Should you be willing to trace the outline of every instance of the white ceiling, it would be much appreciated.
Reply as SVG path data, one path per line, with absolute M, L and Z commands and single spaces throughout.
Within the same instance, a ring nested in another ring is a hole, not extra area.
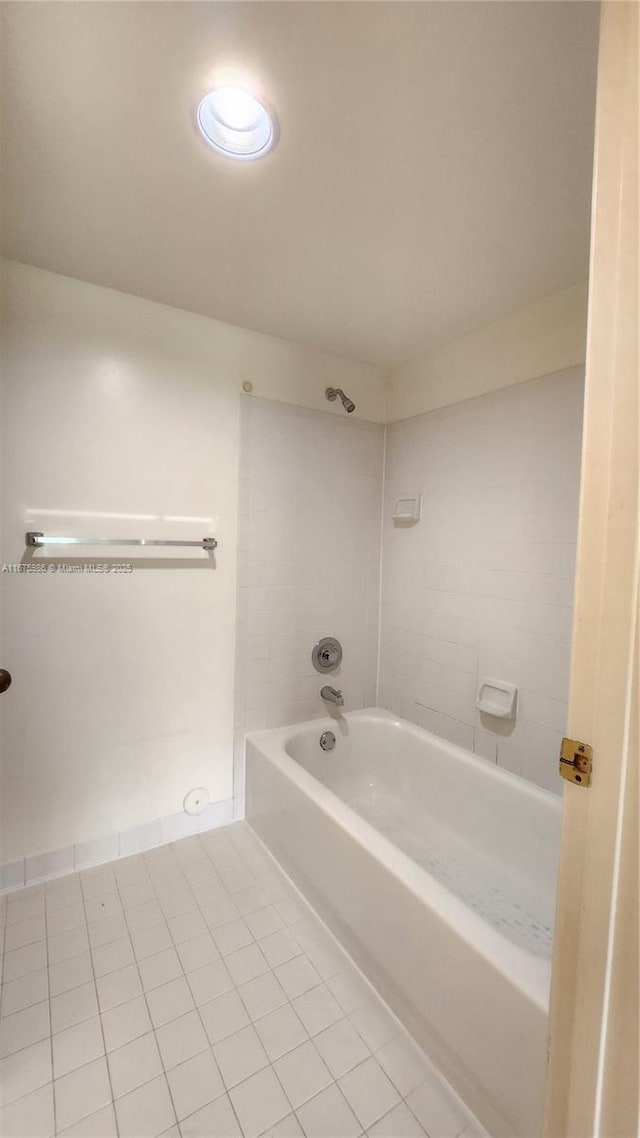
M 258 330 L 383 365 L 394 364 L 584 278 L 587 265 L 598 4 L 589 2 L 265 3 L 4 3 L 4 252 L 12 258 Z M 244 68 L 259 79 L 280 117 L 281 139 L 273 154 L 255 163 L 232 163 L 210 151 L 195 133 L 192 110 L 227 65 Z

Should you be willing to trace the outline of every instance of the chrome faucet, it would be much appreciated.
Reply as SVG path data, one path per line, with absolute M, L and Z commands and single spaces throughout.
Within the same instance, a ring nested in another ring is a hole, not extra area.
M 341 691 L 327 685 L 322 687 L 320 695 L 323 699 L 339 707 L 344 706 L 344 699 Z

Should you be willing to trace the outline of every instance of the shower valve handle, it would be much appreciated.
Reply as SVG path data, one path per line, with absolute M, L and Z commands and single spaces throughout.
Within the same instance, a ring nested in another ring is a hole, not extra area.
M 5 692 L 9 687 L 11 685 L 12 679 L 10 672 L 4 669 L 0 668 L 0 694 Z

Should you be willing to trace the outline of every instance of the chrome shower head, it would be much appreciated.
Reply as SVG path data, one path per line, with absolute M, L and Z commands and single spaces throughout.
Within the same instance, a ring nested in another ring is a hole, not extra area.
M 327 400 L 333 402 L 339 397 L 346 412 L 351 414 L 355 409 L 356 405 L 344 392 L 343 390 L 338 388 L 328 387 L 325 391 L 325 396 Z

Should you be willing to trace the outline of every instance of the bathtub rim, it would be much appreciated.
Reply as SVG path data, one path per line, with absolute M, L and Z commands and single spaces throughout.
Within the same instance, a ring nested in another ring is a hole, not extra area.
M 551 960 L 515 944 L 467 906 L 432 875 L 359 814 L 337 794 L 309 772 L 287 752 L 285 745 L 298 733 L 335 728 L 339 719 L 381 721 L 389 722 L 419 739 L 426 737 L 464 763 L 481 763 L 486 774 L 540 800 L 557 813 L 559 827 L 562 819 L 562 799 L 541 787 L 527 783 L 519 777 L 460 747 L 383 709 L 373 707 L 347 712 L 340 716 L 328 716 L 286 726 L 246 733 L 245 742 L 289 779 L 324 813 L 349 832 L 352 837 L 369 855 L 374 857 L 420 901 L 429 905 L 456 935 L 468 942 L 492 967 L 502 972 L 541 1012 L 548 1013 L 551 970 Z

